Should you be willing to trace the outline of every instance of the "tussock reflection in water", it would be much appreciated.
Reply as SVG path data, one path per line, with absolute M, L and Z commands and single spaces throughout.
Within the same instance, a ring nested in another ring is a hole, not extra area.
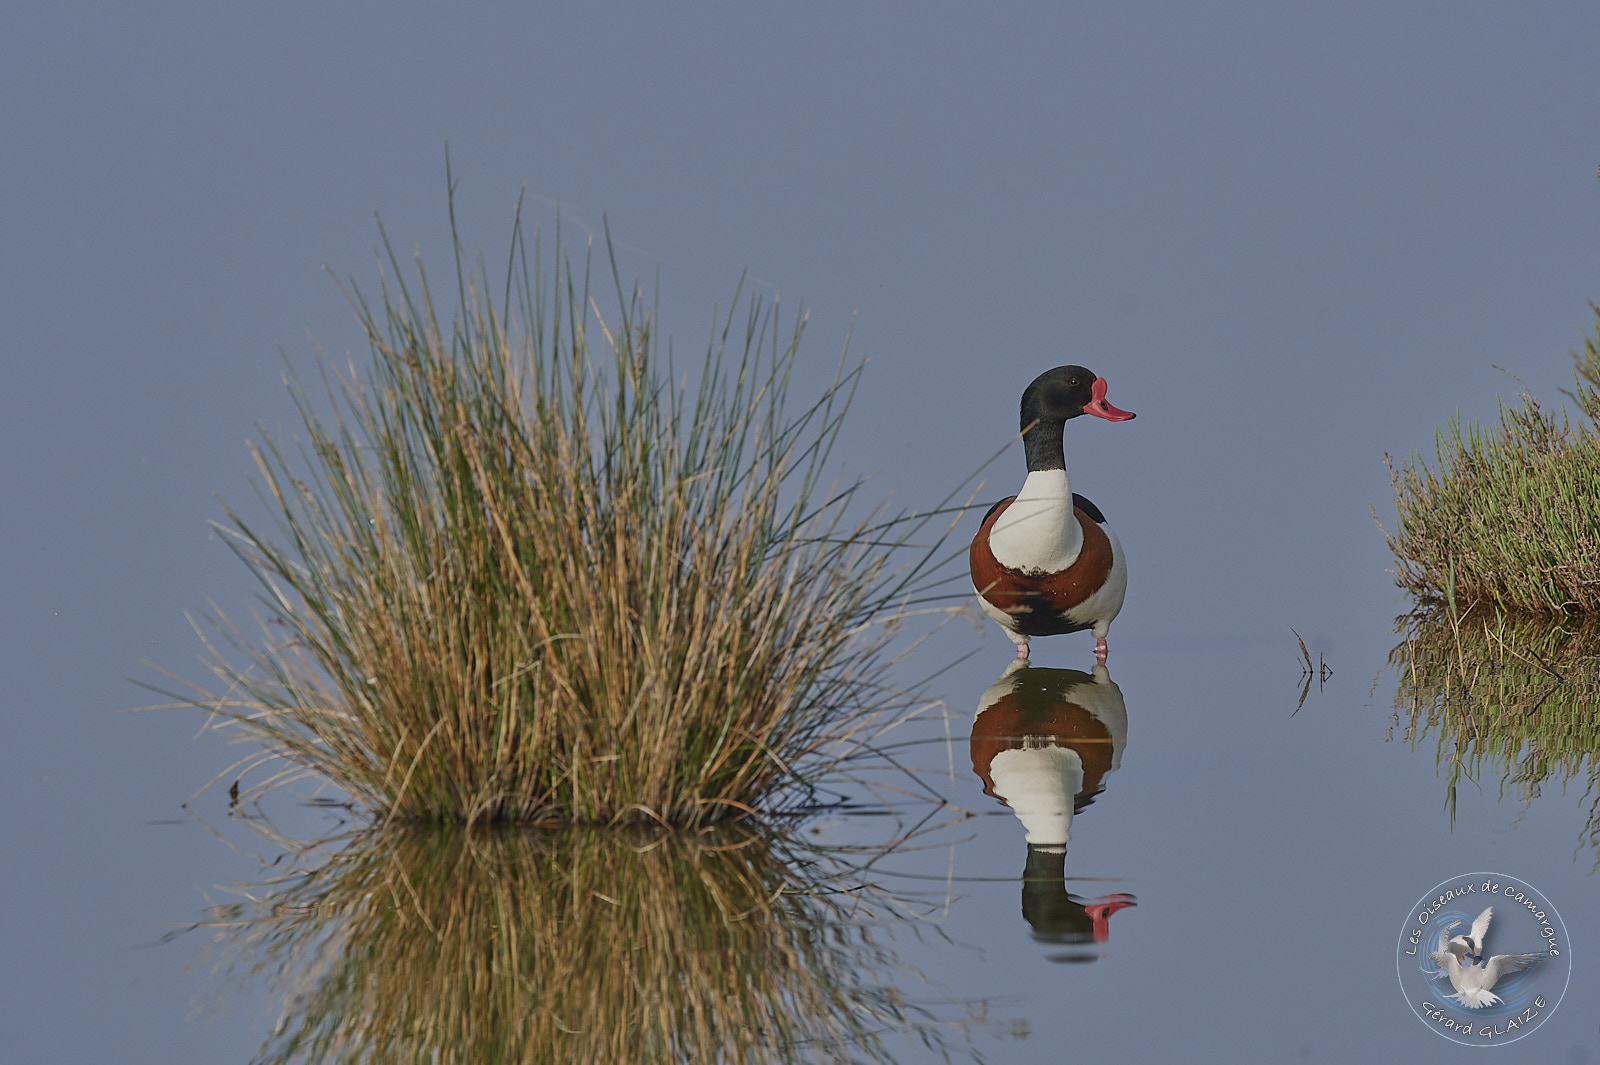
M 1009 807 L 1024 827 L 1028 848 L 1023 880 L 1022 913 L 1037 941 L 1060 944 L 1102 943 L 1108 941 L 1110 916 L 1137 903 L 1133 895 L 1120 893 L 1089 899 L 1070 894 L 1066 889 L 1065 858 L 1073 817 L 1105 789 L 1105 776 L 1119 767 L 1127 736 L 1127 715 L 1122 693 L 1103 664 L 1089 672 L 1032 666 L 1025 660 L 1013 660 L 981 696 L 969 741 L 973 768 L 987 794 Z M 1086 952 L 1070 952 L 1052 956 L 1053 961 L 1093 961 L 1100 955 Z
M 848 866 L 738 829 L 690 835 L 645 831 L 567 830 L 556 832 L 508 828 L 476 831 L 414 829 L 364 832 L 318 868 L 289 875 L 252 892 L 252 901 L 218 908 L 204 925 L 218 930 L 237 974 L 263 978 L 285 990 L 285 1012 L 257 1061 L 560 1062 L 890 1060 L 905 1037 L 946 1050 L 965 1025 L 936 1021 L 932 1004 L 910 1002 L 895 988 L 909 982 L 871 917 L 871 886 L 840 890 L 816 870 L 845 874 Z
M 1480 785 L 1485 777 L 1500 777 L 1500 799 L 1512 794 L 1525 803 L 1537 797 L 1546 783 L 1567 784 L 1582 776 L 1588 807 L 1584 832 L 1592 846 L 1600 842 L 1600 793 L 1596 792 L 1600 747 L 1600 623 L 1521 618 L 1470 611 L 1456 618 L 1444 609 L 1398 618 L 1396 631 L 1405 637 L 1389 654 L 1389 664 L 1399 675 L 1389 739 L 1400 729 L 1402 738 L 1416 747 L 1432 732 L 1436 739 L 1436 761 L 1447 776 L 1446 805 L 1454 822 L 1457 786 L 1464 779 Z

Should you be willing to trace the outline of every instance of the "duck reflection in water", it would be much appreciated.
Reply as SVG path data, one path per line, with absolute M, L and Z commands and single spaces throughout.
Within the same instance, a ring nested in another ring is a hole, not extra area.
M 1109 918 L 1119 910 L 1136 904 L 1133 895 L 1119 893 L 1090 899 L 1068 893 L 1063 866 L 1073 818 L 1104 789 L 1104 777 L 1118 767 L 1126 741 L 1127 721 L 1123 696 L 1104 665 L 1095 665 L 1093 672 L 1032 666 L 1018 658 L 982 694 L 969 742 L 973 767 L 987 794 L 1010 808 L 1024 827 L 1028 845 L 1021 909 L 1037 941 L 1062 944 L 1101 943 L 1109 938 Z M 1091 952 L 1053 956 L 1056 961 L 1090 961 L 1099 956 Z

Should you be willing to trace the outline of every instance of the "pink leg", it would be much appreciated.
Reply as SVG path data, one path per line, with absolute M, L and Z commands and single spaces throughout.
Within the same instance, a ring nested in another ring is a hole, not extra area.
M 1029 660 L 1030 646 L 1028 642 L 1017 643 L 1017 652 L 1016 657 L 1021 660 Z
M 1107 660 L 1109 650 L 1107 641 L 1103 636 L 1097 639 L 1095 647 L 1095 657 L 1098 664 L 1105 665 Z

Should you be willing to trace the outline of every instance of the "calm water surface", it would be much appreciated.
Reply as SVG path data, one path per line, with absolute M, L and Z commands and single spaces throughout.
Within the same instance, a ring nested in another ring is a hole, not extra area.
M 297 856 L 261 826 L 230 818 L 220 788 L 181 813 L 173 789 L 146 810 L 101 811 L 85 834 L 122 843 L 126 865 L 91 895 L 69 944 L 120 1005 L 162 1030 L 122 1060 L 250 1060 L 263 1048 L 293 1057 L 296 1037 L 339 1040 L 347 1019 L 435 1001 L 467 1045 L 534 1047 L 579 1023 L 529 1033 L 506 1020 L 602 999 L 629 1016 L 627 988 L 668 967 L 708 978 L 745 964 L 771 982 L 766 1001 L 810 1003 L 778 1028 L 820 1060 L 868 1032 L 891 1060 L 1059 1061 L 1068 1054 L 1156 1061 L 1443 1059 L 1461 1052 L 1414 1017 L 1401 996 L 1392 960 L 1398 931 L 1423 893 L 1447 876 L 1494 868 L 1533 884 L 1561 910 L 1573 937 L 1574 978 L 1559 1011 L 1527 1041 L 1541 1060 L 1586 1061 L 1595 1045 L 1593 938 L 1586 924 L 1594 851 L 1585 841 L 1587 772 L 1554 775 L 1530 801 L 1490 763 L 1457 784 L 1454 829 L 1445 805 L 1450 774 L 1436 767 L 1438 731 L 1397 712 L 1392 593 L 1353 582 L 1291 618 L 1334 671 L 1301 701 L 1299 649 L 1287 625 L 1229 626 L 1195 618 L 1141 589 L 1113 630 L 1109 669 L 1094 670 L 1088 635 L 1036 640 L 1032 665 L 1015 665 L 1008 640 L 957 622 L 934 637 L 931 660 L 973 652 L 936 682 L 947 701 L 880 738 L 894 758 L 842 787 L 861 807 L 807 818 L 776 840 L 743 840 L 739 869 L 702 875 L 705 858 L 638 839 L 349 843 L 357 824 L 338 809 L 275 801 L 271 830 L 296 841 L 332 835 L 321 856 Z M 565 944 L 576 956 L 522 973 L 566 992 L 503 1003 L 416 989 L 492 978 L 504 918 L 531 944 Z M 733 911 L 761 910 L 731 941 L 696 893 L 709 875 Z M 573 944 L 632 941 L 628 975 Z M 402 982 L 396 995 L 370 994 L 353 957 Z M 1244 586 L 1232 616 L 1270 609 Z M 322 876 L 277 880 L 293 862 Z M 547 899 L 570 900 L 573 909 L 552 916 Z M 438 934 L 439 952 L 415 951 Z M 192 757 L 223 756 L 203 743 Z M 760 909 L 763 896 L 794 902 Z

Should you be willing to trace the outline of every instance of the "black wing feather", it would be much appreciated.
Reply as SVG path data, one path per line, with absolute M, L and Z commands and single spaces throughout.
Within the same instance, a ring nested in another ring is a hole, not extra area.
M 1016 496 L 1010 496 L 993 504 L 984 515 L 980 522 L 980 526 L 988 521 L 993 514 L 1003 506 L 1010 502 Z

